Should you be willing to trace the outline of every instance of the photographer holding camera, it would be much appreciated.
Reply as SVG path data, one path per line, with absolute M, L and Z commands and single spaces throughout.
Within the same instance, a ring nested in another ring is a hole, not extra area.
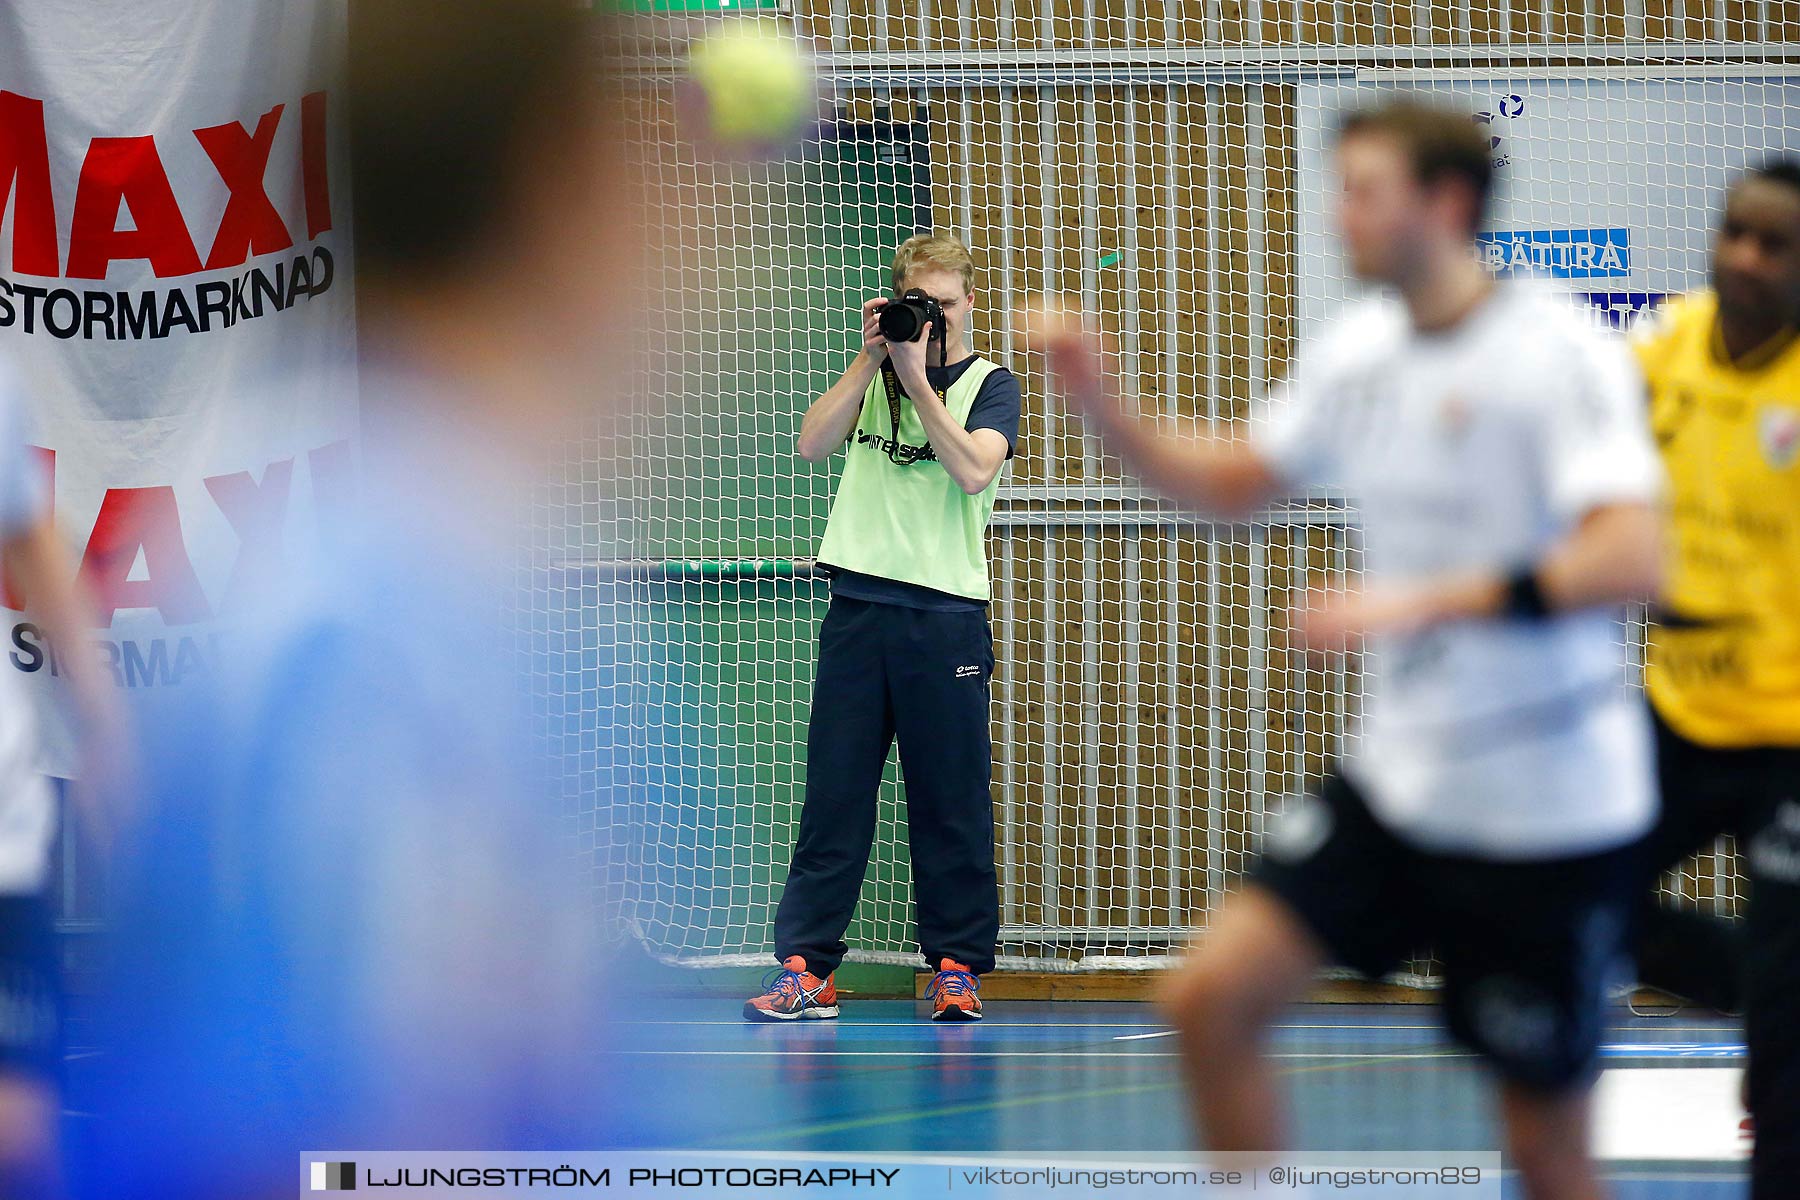
M 974 307 L 973 262 L 960 240 L 944 235 L 918 235 L 901 245 L 891 267 L 894 299 L 874 298 L 862 306 L 862 349 L 848 369 L 804 414 L 796 449 L 809 462 L 822 462 L 842 443 L 848 453 L 818 558 L 833 580 L 830 607 L 822 625 L 808 739 L 806 793 L 797 840 L 774 928 L 778 972 L 743 1009 L 747 1020 L 835 1019 L 839 1010 L 832 975 L 847 949 L 843 938 L 858 899 L 873 844 L 879 784 L 891 744 L 898 738 L 906 796 L 919 945 L 932 969 L 933 1019 L 979 1020 L 978 976 L 992 969 L 999 922 L 990 782 L 989 680 L 994 670 L 984 538 L 1003 467 L 1016 446 L 1020 417 L 1020 385 L 1007 369 L 970 351 L 966 327 Z

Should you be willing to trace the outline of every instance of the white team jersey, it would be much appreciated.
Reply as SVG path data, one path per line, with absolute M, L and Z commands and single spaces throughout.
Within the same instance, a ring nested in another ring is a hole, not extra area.
M 39 750 L 36 717 L 15 661 L 0 662 L 0 894 L 15 895 L 36 892 L 44 886 L 55 827 L 55 807 L 49 781 L 38 769 Z M 0 361 L 0 543 L 28 530 L 44 513 L 46 481 L 27 453 L 25 411 L 17 376 Z M 7 640 L 11 650 L 11 627 L 28 617 L 10 613 Z
M 1476 569 L 1510 571 L 1536 563 L 1594 507 L 1614 501 L 1654 502 L 1661 488 L 1661 470 L 1647 430 L 1642 381 L 1623 344 L 1598 330 L 1570 303 L 1533 285 L 1500 284 L 1471 316 L 1447 332 L 1418 332 L 1398 302 L 1374 299 L 1356 305 L 1317 343 L 1302 350 L 1290 379 L 1273 393 L 1253 445 L 1290 486 L 1340 488 L 1361 515 L 1366 586 Z M 1497 859 L 1564 857 L 1618 846 L 1648 830 L 1656 809 L 1648 724 L 1639 699 L 1628 690 L 1623 629 L 1615 612 L 1589 609 L 1540 621 L 1490 620 L 1448 623 L 1415 635 L 1370 639 L 1360 725 L 1347 744 L 1342 768 L 1386 825 L 1424 849 Z

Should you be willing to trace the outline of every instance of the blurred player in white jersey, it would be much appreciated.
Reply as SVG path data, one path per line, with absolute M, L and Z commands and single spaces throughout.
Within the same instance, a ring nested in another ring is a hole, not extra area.
M 62 995 L 59 959 L 46 888 L 57 823 L 52 783 L 37 769 L 38 747 L 31 703 L 11 665 L 0 665 L 0 1195 L 30 1199 L 61 1195 L 60 1138 L 62 1066 Z M 94 622 L 90 606 L 75 585 L 76 566 L 53 528 L 48 481 L 27 449 L 22 381 L 0 361 L 0 566 L 11 592 L 28 606 L 24 617 L 57 651 L 60 668 L 69 680 L 86 770 L 72 792 L 86 803 L 88 817 L 99 817 L 94 804 L 122 758 L 125 736 L 112 686 L 87 648 Z
M 1031 324 L 1076 407 L 1150 486 L 1209 511 L 1247 515 L 1274 497 L 1334 484 L 1358 507 L 1365 540 L 1363 591 L 1314 593 L 1292 618 L 1299 641 L 1318 650 L 1364 645 L 1369 655 L 1362 713 L 1335 774 L 1276 824 L 1248 886 L 1229 899 L 1168 991 L 1205 1140 L 1214 1150 L 1277 1151 L 1284 1141 L 1274 1073 L 1259 1052 L 1263 1031 L 1328 961 L 1380 976 L 1428 944 L 1443 962 L 1447 1026 L 1497 1072 L 1509 1156 L 1535 1200 L 1569 1200 L 1601 1194 L 1587 1152 L 1586 1095 L 1597 1053 L 1605 982 L 1621 952 L 1636 875 L 1634 848 L 1656 816 L 1647 720 L 1627 686 L 1619 606 L 1653 592 L 1658 579 L 1660 473 L 1643 414 L 1642 382 L 1624 347 L 1604 338 L 1569 305 L 1527 286 L 1493 282 L 1472 246 L 1492 190 L 1492 159 L 1466 116 L 1401 99 L 1345 117 L 1337 135 L 1338 223 L 1353 273 L 1398 295 L 1358 302 L 1300 354 L 1245 443 L 1175 438 L 1120 408 L 1091 341 L 1065 317 L 1045 313 Z

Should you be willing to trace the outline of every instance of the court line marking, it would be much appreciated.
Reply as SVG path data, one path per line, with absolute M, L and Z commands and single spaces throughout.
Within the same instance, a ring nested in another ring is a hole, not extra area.
M 1336 1023 L 1284 1023 L 1268 1026 L 1274 1030 L 1319 1030 L 1342 1031 L 1369 1030 L 1442 1030 L 1442 1023 L 1402 1024 L 1340 1022 Z M 1103 1030 L 1109 1028 L 1156 1030 L 1167 1027 L 1140 1022 L 1043 1022 L 991 1020 L 986 1023 L 986 1028 L 1058 1028 Z M 740 1019 L 686 1020 L 662 1019 L 624 1020 L 609 1022 L 616 1026 L 634 1026 L 757 1027 L 758 1024 Z M 1719 1032 L 1737 1028 L 1736 1023 L 1727 1022 L 1720 1025 L 1672 1025 L 1646 1018 L 1644 1024 L 1605 1026 L 1605 1032 L 1636 1032 L 1648 1028 L 1671 1032 Z M 871 1028 L 926 1028 L 915 1021 L 863 1021 L 843 1020 L 838 1027 Z
M 1180 1051 L 1150 1051 L 1128 1054 L 1111 1051 L 1021 1050 L 884 1050 L 824 1049 L 792 1046 L 776 1048 L 750 1049 L 689 1048 L 685 1049 L 610 1049 L 601 1053 L 616 1056 L 702 1057 L 818 1057 L 946 1059 L 957 1058 L 1025 1058 L 1034 1059 L 1099 1058 L 1123 1061 L 1180 1057 Z M 1262 1057 L 1279 1060 L 1338 1060 L 1371 1061 L 1479 1057 L 1468 1051 L 1432 1051 L 1408 1053 L 1284 1051 L 1267 1053 Z M 1690 1055 L 1692 1060 L 1716 1057 L 1742 1057 L 1746 1050 L 1742 1045 L 1694 1047 L 1648 1043 L 1608 1044 L 1601 1046 L 1608 1057 L 1618 1059 L 1683 1057 L 1668 1050 L 1708 1049 L 1714 1053 Z
M 1151 1024 L 1142 1020 L 991 1020 L 985 1024 L 990 1029 L 1166 1029 L 1166 1025 Z M 741 1017 L 735 1020 L 616 1020 L 613 1025 L 720 1025 L 737 1029 L 764 1027 L 773 1022 L 752 1022 Z M 1302 1024 L 1268 1025 L 1273 1029 L 1442 1029 L 1442 1023 L 1425 1025 L 1372 1025 L 1361 1022 L 1328 1022 L 1322 1025 Z M 839 1027 L 854 1027 L 858 1029 L 932 1029 L 933 1025 L 923 1025 L 915 1020 L 839 1020 Z M 1694 1029 L 1712 1029 L 1713 1025 L 1694 1025 Z M 1660 1029 L 1674 1029 L 1675 1025 L 1655 1025 Z M 1620 1025 L 1620 1029 L 1634 1029 L 1635 1025 Z
M 1042 1051 L 1020 1050 L 966 1051 L 946 1050 L 884 1050 L 810 1049 L 802 1047 L 764 1049 L 613 1049 L 602 1053 L 619 1056 L 733 1057 L 783 1057 L 910 1058 L 933 1059 L 960 1058 L 1101 1058 L 1117 1060 L 1154 1059 L 1180 1057 L 1177 1051 L 1153 1051 L 1127 1055 L 1110 1051 Z M 1473 1053 L 1458 1051 L 1399 1054 L 1358 1052 L 1350 1053 L 1277 1052 L 1263 1055 L 1272 1059 L 1385 1061 L 1393 1060 L 1477 1057 Z
M 1172 1079 L 1157 1083 L 1034 1095 L 958 1105 L 906 1110 L 841 1121 L 770 1130 L 762 1130 L 710 1139 L 705 1144 L 725 1146 L 748 1139 L 765 1142 L 771 1137 L 805 1139 L 933 1118 L 954 1117 L 1077 1099 L 1107 1099 L 1149 1092 L 1170 1091 L 1183 1086 L 1182 1081 Z
M 834 1122 L 778 1129 L 765 1129 L 706 1140 L 708 1145 L 725 1145 L 751 1138 L 761 1141 L 774 1137 L 805 1138 L 940 1117 L 955 1116 L 1071 1100 L 1102 1099 L 1128 1095 L 1175 1090 L 1186 1086 L 1179 1078 L 1160 1082 L 1101 1088 L 1074 1089 L 1062 1092 L 1043 1093 L 947 1107 L 937 1106 L 917 1108 Z M 1346 1069 L 1351 1064 L 1323 1063 L 1313 1066 L 1286 1068 L 1276 1073 L 1281 1077 Z M 1372 1056 L 1376 1058 L 1397 1058 L 1409 1056 Z
M 1645 1057 L 1680 1057 L 1686 1054 L 1696 1057 L 1718 1056 L 1722 1052 L 1747 1053 L 1747 1045 L 1736 1042 L 1606 1042 L 1601 1045 L 1602 1052 L 1610 1052 L 1615 1056 L 1631 1056 L 1634 1051 L 1645 1051 Z M 1180 1031 L 1174 1030 L 1155 1033 L 1115 1036 L 1112 1041 L 1136 1041 L 1172 1036 Z
M 1110 1098 L 1173 1090 L 1184 1085 L 1178 1079 L 1161 1083 L 1070 1090 L 953 1106 L 917 1108 L 840 1121 L 756 1131 L 706 1139 L 691 1149 L 703 1152 L 707 1147 L 725 1147 L 749 1139 L 766 1142 L 770 1138 L 805 1139 L 935 1118 L 962 1116 L 1047 1103 Z M 1646 1172 L 1641 1166 L 1618 1172 L 1608 1171 L 1602 1159 L 1600 1177 L 1607 1182 L 1668 1182 L 1680 1184 L 1740 1184 L 1749 1177 L 1747 1170 L 1724 1171 L 1703 1174 L 1691 1172 L 1683 1173 Z M 1339 1071 L 1355 1066 L 1351 1063 L 1322 1063 L 1311 1066 L 1283 1068 L 1275 1073 L 1281 1077 Z M 792 1153 L 804 1156 L 827 1156 L 833 1151 L 762 1151 L 743 1151 L 775 1156 Z M 997 1153 L 1009 1159 L 1031 1159 L 1031 1151 L 1010 1150 Z M 890 1161 L 878 1151 L 866 1155 L 868 1161 Z M 1371 1060 L 1396 1059 L 1419 1056 L 1377 1055 Z M 1501 1178 L 1516 1177 L 1516 1170 L 1502 1167 Z
M 982 1024 L 985 1029 L 1061 1029 L 1102 1031 L 1113 1028 L 1169 1032 L 1168 1027 L 1143 1023 L 1093 1022 L 1027 1022 L 989 1019 Z M 1317 1031 L 1442 1031 L 1441 1023 L 1399 1025 L 1343 1023 L 1335 1024 L 1279 1024 L 1266 1027 L 1272 1030 Z M 772 1022 L 751 1022 L 738 1019 L 713 1021 L 616 1021 L 609 1024 L 621 1027 L 653 1026 L 742 1028 L 769 1027 Z M 936 1028 L 937 1026 L 915 1020 L 884 1020 L 864 1021 L 840 1018 L 836 1027 L 864 1029 Z M 1731 1027 L 1694 1027 L 1686 1032 L 1727 1032 Z M 1630 1032 L 1639 1026 L 1609 1028 L 1608 1032 Z M 1676 1028 L 1664 1025 L 1655 1027 L 1677 1033 Z

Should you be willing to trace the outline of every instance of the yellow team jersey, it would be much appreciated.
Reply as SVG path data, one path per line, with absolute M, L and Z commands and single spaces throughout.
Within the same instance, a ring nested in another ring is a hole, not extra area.
M 1728 359 L 1717 330 L 1717 297 L 1709 289 L 1671 300 L 1632 339 L 1650 387 L 1652 425 L 1671 484 L 1671 559 L 1647 662 L 1646 687 L 1658 714 L 1684 738 L 1713 747 L 1800 746 L 1800 463 L 1800 342 L 1791 331 L 1735 363 Z

